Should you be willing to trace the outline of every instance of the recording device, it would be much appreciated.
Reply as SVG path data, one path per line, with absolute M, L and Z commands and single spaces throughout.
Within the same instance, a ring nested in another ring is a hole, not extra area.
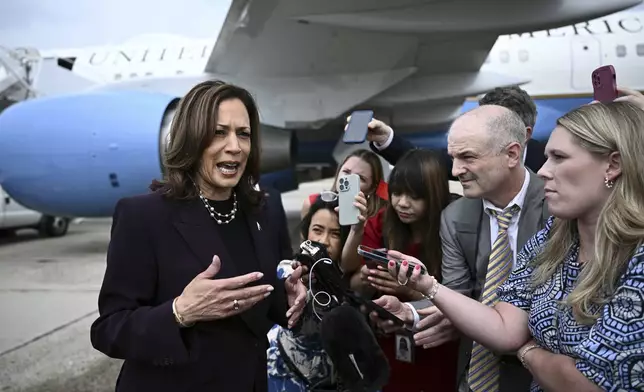
M 387 249 L 377 249 L 371 248 L 363 245 L 359 245 L 357 253 L 366 259 L 371 260 L 385 268 L 388 268 L 388 264 L 390 260 L 396 261 L 396 271 L 398 272 L 402 263 L 400 259 L 388 256 Z M 416 265 L 420 265 L 421 269 L 420 274 L 422 275 L 427 273 L 426 267 L 422 264 L 416 263 L 417 262 L 408 261 L 408 266 L 407 277 L 410 278 Z
M 393 321 L 398 326 L 403 327 L 405 322 L 372 301 L 362 298 L 350 289 L 348 282 L 343 280 L 341 271 L 337 265 L 331 261 L 324 245 L 313 241 L 307 240 L 300 245 L 300 251 L 294 258 L 309 269 L 309 288 L 314 304 L 319 306 L 325 310 L 328 310 L 336 306 L 347 304 L 358 308 L 363 305 L 370 311 L 376 311 L 380 318 Z M 316 280 L 314 288 L 312 278 L 314 273 Z M 320 300 L 318 296 L 323 296 L 327 301 Z M 317 312 L 318 318 L 322 319 Z
M 368 124 L 373 120 L 373 111 L 369 110 L 361 110 L 359 111 L 354 111 L 351 115 L 343 136 L 343 142 L 347 144 L 360 144 L 365 142 L 368 131 Z
M 365 315 L 361 313 L 360 307 L 364 306 L 371 311 L 376 311 L 382 319 L 394 321 L 398 326 L 404 326 L 403 321 L 372 301 L 363 299 L 351 290 L 347 281 L 342 279 L 342 273 L 339 268 L 329 257 L 325 246 L 317 242 L 308 240 L 300 244 L 300 251 L 294 259 L 309 269 L 309 287 L 314 313 L 321 321 L 320 330 L 322 345 L 333 363 L 338 374 L 339 383 L 348 391 L 378 391 L 388 382 L 389 370 L 387 359 L 377 343 L 374 333 L 368 324 Z M 315 273 L 315 284 L 311 278 Z
M 360 193 L 360 177 L 356 174 L 342 175 L 338 180 L 338 194 L 339 202 L 338 200 L 339 212 L 339 225 L 344 226 L 353 225 L 359 223 L 360 210 L 354 205 L 355 197 Z
M 593 71 L 591 76 L 593 88 L 593 94 L 594 100 L 604 103 L 608 103 L 614 101 L 618 96 L 616 77 L 616 73 L 614 67 L 611 65 L 606 65 L 598 68 Z

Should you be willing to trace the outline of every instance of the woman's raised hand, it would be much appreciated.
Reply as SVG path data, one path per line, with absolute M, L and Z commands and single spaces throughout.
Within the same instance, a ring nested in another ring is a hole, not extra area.
M 184 289 L 182 293 L 176 300 L 176 311 L 183 319 L 184 323 L 189 325 L 198 321 L 208 321 L 226 318 L 244 312 L 271 294 L 274 288 L 268 284 L 246 287 L 247 285 L 262 278 L 263 274 L 259 271 L 227 279 L 213 279 L 222 267 L 219 257 L 215 255 L 207 269 L 195 277 Z
M 644 95 L 638 91 L 623 87 L 618 87 L 618 92 L 622 95 L 616 99 L 615 98 L 615 102 L 622 101 L 626 101 L 630 102 L 635 105 L 644 110 Z

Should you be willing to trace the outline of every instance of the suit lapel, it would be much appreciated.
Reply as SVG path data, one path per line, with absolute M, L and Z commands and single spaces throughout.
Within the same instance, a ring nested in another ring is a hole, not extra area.
M 207 268 L 210 264 L 214 255 L 219 256 L 221 263 L 221 268 L 215 279 L 228 278 L 238 275 L 237 269 L 234 262 L 230 257 L 219 234 L 220 227 L 212 220 L 205 207 L 199 199 L 194 200 L 177 202 L 177 212 L 173 219 L 173 223 L 192 252 L 201 265 L 203 269 Z
M 210 216 L 199 198 L 191 201 L 177 202 L 177 211 L 173 219 L 173 223 L 204 269 L 210 264 L 214 255 L 218 255 L 221 261 L 221 268 L 215 279 L 231 278 L 240 275 L 235 261 L 231 258 L 219 233 L 226 228 L 215 223 Z M 266 276 L 271 276 L 269 271 L 271 267 L 275 271 L 278 265 L 271 263 L 273 259 L 266 238 L 263 225 L 255 214 L 245 213 L 246 218 L 254 243 L 248 246 L 254 246 L 262 270 Z M 264 323 L 270 300 L 264 300 L 259 303 L 239 316 L 258 337 L 265 336 Z M 255 284 L 263 283 L 267 281 L 266 277 Z
M 245 213 L 246 219 L 252 236 L 256 254 L 261 270 L 267 276 L 276 271 L 277 267 L 276 260 L 274 259 L 274 255 L 269 246 L 267 229 L 269 229 L 264 219 L 262 219 L 266 214 Z
M 486 215 L 482 213 L 482 203 L 480 199 L 468 199 L 461 209 L 459 217 L 455 222 L 455 227 L 458 237 L 458 242 L 461 244 L 464 255 L 470 269 L 471 273 L 475 273 L 478 255 L 485 255 L 489 254 L 489 222 Z M 481 247 L 480 241 L 483 241 L 484 247 Z M 483 240 L 487 237 L 487 242 Z
M 533 172 L 529 170 L 530 180 L 527 191 L 520 218 L 517 239 L 517 252 L 520 252 L 529 239 L 539 231 L 543 226 L 543 211 L 545 199 L 544 200 L 543 184 L 542 180 L 537 177 Z

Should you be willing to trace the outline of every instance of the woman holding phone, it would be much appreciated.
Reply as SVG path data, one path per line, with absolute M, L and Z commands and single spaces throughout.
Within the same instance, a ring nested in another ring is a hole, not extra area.
M 408 252 L 418 258 L 430 274 L 440 277 L 440 269 L 442 260 L 441 241 L 439 233 L 441 211 L 450 203 L 449 185 L 445 169 L 436 154 L 427 150 L 412 150 L 404 155 L 391 172 L 388 185 L 390 204 L 372 217 L 352 228 L 353 233 L 361 233 L 357 244 L 352 244 L 351 252 L 356 253 L 359 244 L 375 249 L 384 248 Z M 456 371 L 458 348 L 456 340 L 431 349 L 418 348 L 411 334 L 399 334 L 380 337 L 379 342 L 391 366 L 390 382 L 382 391 L 422 391 L 427 389 L 427 378 L 432 379 L 432 391 L 454 391 L 456 387 Z M 403 301 L 411 301 L 423 299 L 419 293 L 407 287 L 404 281 L 398 281 L 389 274 L 386 266 L 378 267 L 372 263 L 367 264 L 361 259 L 362 266 L 351 278 L 352 288 L 369 298 L 375 298 L 385 294 L 393 295 Z M 409 346 L 409 353 L 399 353 L 399 347 Z M 364 204 L 360 210 L 366 211 Z M 345 252 L 350 244 L 346 243 Z
M 309 300 L 303 313 L 301 327 L 294 331 L 276 324 L 268 333 L 268 337 L 270 346 L 267 351 L 269 392 L 300 392 L 322 390 L 333 390 L 337 387 L 336 379 L 330 358 L 322 348 L 320 332 L 320 321 L 313 309 L 315 301 Z M 323 245 L 329 257 L 334 263 L 339 264 L 342 247 L 347 236 L 348 227 L 341 227 L 338 220 L 338 214 L 335 210 L 338 205 L 337 201 L 327 202 L 318 197 L 311 205 L 307 214 L 301 221 L 300 230 L 302 237 Z M 277 275 L 279 279 L 285 279 L 294 272 L 293 267 L 299 263 L 284 259 L 277 267 Z M 314 277 L 310 276 L 315 291 L 319 293 Z M 321 297 L 322 303 L 327 300 Z

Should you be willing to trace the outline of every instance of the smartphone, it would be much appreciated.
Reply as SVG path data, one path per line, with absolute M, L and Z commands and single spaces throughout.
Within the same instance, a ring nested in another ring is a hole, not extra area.
M 394 315 L 390 312 L 378 305 L 371 300 L 363 298 L 350 291 L 345 294 L 353 303 L 359 306 L 365 306 L 368 313 L 375 311 L 381 319 L 394 321 L 394 325 L 399 327 L 403 327 L 405 323 L 401 319 Z
M 375 249 L 361 245 L 358 248 L 358 253 L 366 259 L 370 259 L 386 268 L 388 267 L 389 260 L 394 260 L 396 263 L 396 270 L 399 271 L 402 262 L 403 261 L 389 256 L 388 257 L 386 249 Z M 417 263 L 413 262 L 409 262 L 407 274 L 409 278 L 412 274 L 414 269 Z M 421 275 L 427 273 L 426 267 L 422 264 L 420 264 L 421 270 Z
M 360 177 L 356 174 L 348 174 L 340 177 L 338 181 L 338 190 L 339 222 L 340 226 L 346 226 L 356 224 L 359 222 L 360 211 L 355 205 L 354 207 L 355 198 L 360 191 Z
M 368 247 L 363 245 L 359 245 L 357 253 L 365 258 L 365 262 L 369 268 L 376 268 L 379 264 L 383 267 L 387 268 L 389 260 L 386 249 L 376 249 Z M 374 265 L 373 267 L 368 264 Z
M 604 103 L 608 103 L 614 101 L 618 96 L 615 68 L 611 65 L 607 65 L 598 68 L 593 71 L 591 77 L 593 88 L 593 94 L 594 100 Z
M 372 121 L 374 112 L 371 110 L 362 110 L 358 111 L 354 111 L 350 116 L 350 119 L 343 135 L 343 142 L 347 144 L 360 144 L 366 141 L 368 130 L 368 124 Z
M 404 327 L 404 321 L 399 318 L 377 304 L 370 300 L 366 300 L 363 305 L 367 308 L 368 312 L 375 311 L 378 315 L 378 317 L 384 320 L 388 320 L 393 321 L 395 326 L 400 327 Z

